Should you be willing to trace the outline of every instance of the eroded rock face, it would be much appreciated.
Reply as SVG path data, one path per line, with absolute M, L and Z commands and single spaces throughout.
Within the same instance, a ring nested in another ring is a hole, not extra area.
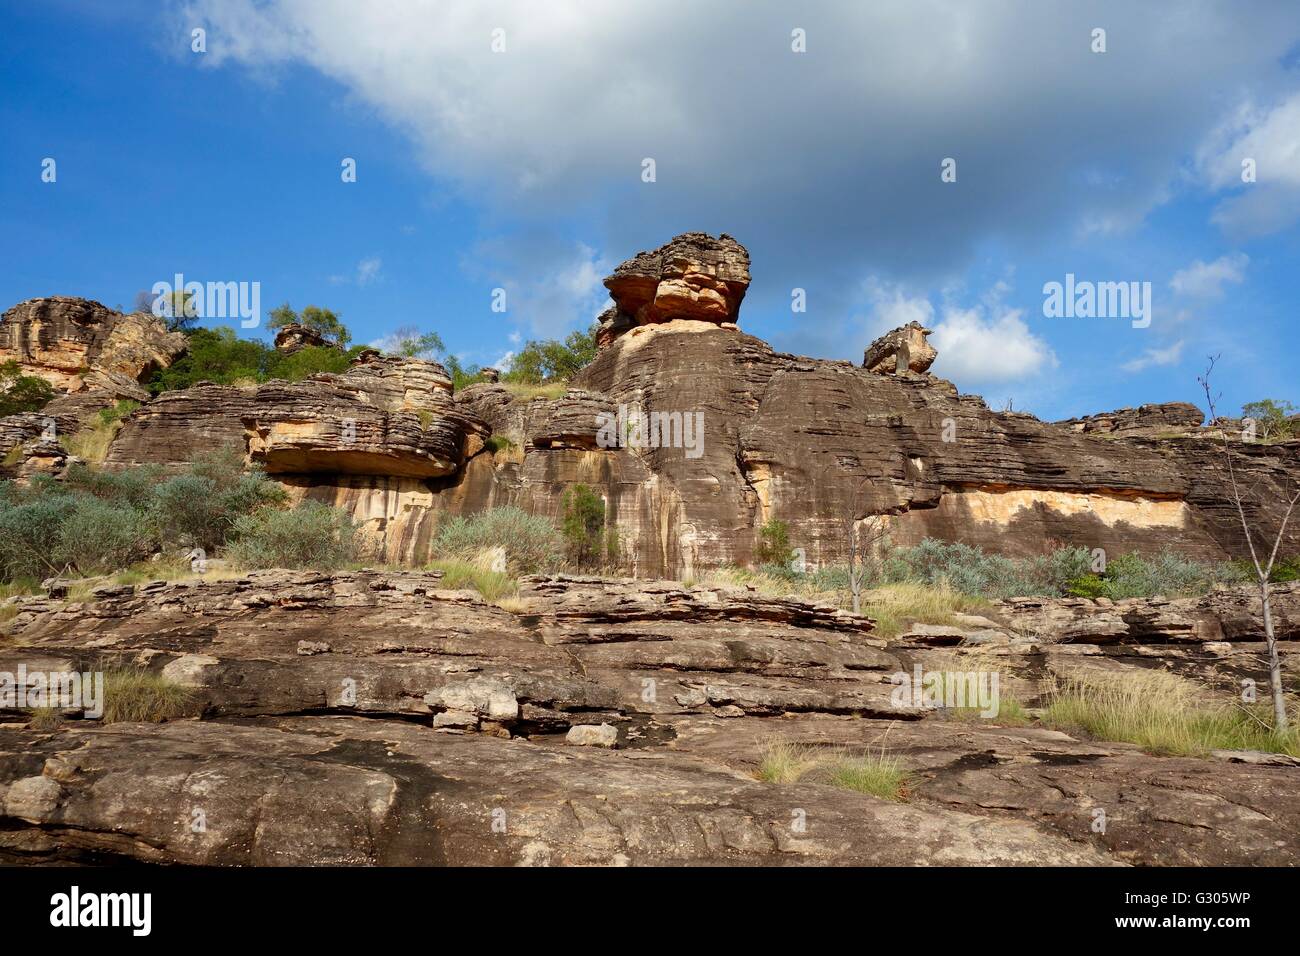
M 786 521 L 811 565 L 843 562 L 842 515 L 884 514 L 893 542 L 908 546 L 928 537 L 966 542 L 995 552 L 1037 554 L 1060 542 L 1104 549 L 1109 554 L 1170 549 L 1211 560 L 1237 555 L 1243 543 L 1232 512 L 1220 448 L 1209 440 L 1103 439 L 1018 413 L 993 412 L 976 396 L 961 396 L 949 382 L 921 375 L 882 375 L 844 363 L 781 355 L 756 338 L 696 321 L 682 320 L 632 328 L 600 353 L 563 399 L 519 401 L 501 387 L 475 386 L 457 400 L 524 449 L 523 460 L 467 475 L 455 501 L 514 503 L 538 513 L 559 516 L 562 490 L 579 481 L 600 491 L 624 546 L 629 569 L 646 576 L 684 576 L 709 567 L 752 562 L 758 528 L 773 517 Z M 597 414 L 619 410 L 703 415 L 702 454 L 692 459 L 682 447 L 600 447 Z M 1250 473 L 1251 513 L 1277 523 L 1287 482 L 1300 477 L 1300 464 L 1291 445 L 1239 447 L 1241 467 Z M 1289 548 L 1300 551 L 1300 536 L 1293 527 Z
M 704 233 L 684 233 L 654 251 L 642 252 L 619 265 L 605 281 L 616 308 L 602 316 L 600 338 L 607 344 L 630 327 L 682 319 L 705 321 L 716 324 L 737 322 L 740 305 L 750 281 L 748 251 L 726 233 L 717 239 Z
M 928 343 L 927 336 L 932 332 L 916 321 L 893 330 L 871 343 L 864 353 L 863 367 L 869 371 L 881 374 L 897 374 L 904 372 L 926 373 L 937 356 L 937 351 Z
M 157 369 L 167 367 L 187 347 L 184 334 L 168 332 L 160 319 L 144 313 L 120 314 L 94 301 L 75 297 L 55 296 L 24 301 L 7 310 L 0 319 L 0 362 L 18 360 L 25 374 L 41 376 L 61 391 L 103 390 L 121 398 L 148 399 L 148 395 L 139 382 Z
M 306 326 L 294 323 L 282 327 L 278 330 L 274 340 L 274 347 L 278 350 L 290 354 L 307 347 L 337 347 L 319 332 Z
M 155 462 L 177 467 L 199 453 L 222 447 L 235 447 L 273 476 L 348 475 L 389 478 L 431 478 L 452 474 L 481 449 L 487 427 L 452 401 L 450 378 L 438 363 L 366 354 L 342 374 L 319 374 L 297 383 L 274 381 L 250 389 L 201 383 L 187 390 L 166 393 L 131 415 L 111 449 L 106 463 L 115 466 Z
M 860 864 L 893 865 L 1300 864 L 1297 762 L 1229 752 L 1202 759 L 1150 756 L 1133 747 L 894 702 L 897 674 L 922 666 L 960 667 L 965 649 L 878 641 L 868 620 L 835 609 L 733 589 L 560 576 L 527 579 L 514 613 L 445 587 L 437 574 L 414 572 L 313 573 L 269 571 L 224 580 L 103 587 L 82 604 L 21 597 L 0 655 L 0 671 L 141 666 L 189 687 L 188 716 L 161 724 L 100 724 L 73 714 L 58 728 L 40 732 L 15 713 L 0 728 L 0 858 L 8 862 L 175 862 L 205 864 Z M 834 787 L 816 773 L 784 783 L 762 780 L 758 768 L 772 740 L 813 748 L 817 754 L 863 754 L 886 746 L 910 774 L 904 803 Z M 1044 672 L 1099 665 L 1070 641 L 1056 643 L 998 619 L 1008 638 L 996 659 L 976 648 L 1029 703 Z M 1150 666 L 1131 654 L 1105 658 L 1108 668 Z M 1098 806 L 1108 813 L 1104 834 L 1091 828 Z M 205 829 L 190 827 L 196 807 L 204 812 Z
M 1204 420 L 1204 414 L 1194 405 L 1184 402 L 1142 405 L 1138 408 L 1125 408 L 1075 419 L 1062 420 L 1057 424 L 1078 432 L 1130 436 L 1153 437 L 1194 432 L 1200 428 Z

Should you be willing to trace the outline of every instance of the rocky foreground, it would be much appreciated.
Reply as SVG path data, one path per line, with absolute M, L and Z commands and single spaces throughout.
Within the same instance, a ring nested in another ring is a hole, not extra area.
M 142 667 L 190 688 L 184 717 L 154 724 L 69 719 L 50 730 L 14 711 L 0 725 L 0 859 L 9 862 L 256 864 L 1034 864 L 1300 864 L 1300 760 L 1248 752 L 1220 752 L 1204 759 L 1150 756 L 1133 745 L 1089 741 L 1037 726 L 1011 726 L 897 702 L 891 676 L 914 668 L 995 666 L 1030 707 L 1042 679 L 1082 668 L 1168 668 L 1222 690 L 1261 671 L 1249 596 L 1231 591 L 1185 601 L 1020 601 L 949 626 L 918 626 L 889 642 L 874 636 L 870 620 L 832 608 L 735 589 L 575 577 L 528 578 L 509 610 L 443 587 L 436 572 L 314 573 L 271 571 L 223 580 L 103 587 L 85 601 L 18 598 L 0 644 L 0 671 Z M 765 783 L 757 769 L 773 739 L 856 753 L 887 748 L 910 772 L 904 799 L 897 802 L 817 782 Z M 1300 586 L 1279 587 L 1276 608 L 1289 676 L 1300 670 Z

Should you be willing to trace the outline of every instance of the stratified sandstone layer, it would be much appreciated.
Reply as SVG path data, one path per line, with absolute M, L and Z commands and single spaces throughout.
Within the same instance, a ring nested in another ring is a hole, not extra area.
M 7 310 L 0 319 L 0 363 L 16 359 L 26 374 L 43 377 L 62 392 L 104 390 L 119 397 L 145 400 L 149 395 L 138 383 L 152 371 L 169 365 L 186 347 L 185 335 L 168 332 L 160 319 L 144 313 L 120 314 L 92 300 L 61 296 L 27 300 Z
M 436 363 L 363 353 L 345 373 L 245 389 L 207 384 L 164 394 L 132 413 L 108 452 L 107 467 L 154 463 L 176 468 L 197 453 L 231 445 L 300 496 L 343 507 L 359 521 L 384 560 L 424 562 L 440 517 L 509 504 L 558 518 L 566 489 L 583 482 L 603 497 L 625 570 L 639 576 L 681 577 L 724 565 L 752 563 L 761 525 L 779 518 L 812 567 L 845 560 L 844 520 L 881 516 L 895 545 L 932 537 L 1026 556 L 1066 543 L 1108 552 L 1173 550 L 1212 561 L 1246 555 L 1219 447 L 1193 404 L 1174 402 L 1051 424 L 1024 413 L 998 412 L 927 372 L 935 355 L 920 325 L 903 326 L 872 343 L 861 365 L 781 354 L 735 326 L 749 280 L 749 253 L 732 237 L 689 233 L 622 263 L 606 281 L 615 303 L 602 319 L 599 356 L 552 400 L 495 383 L 472 386 L 455 396 L 446 370 Z M 1234 437 L 1248 519 L 1265 530 L 1279 525 L 1287 488 L 1300 481 L 1300 442 L 1245 443 Z M 0 422 L 0 451 L 20 441 L 31 447 L 31 469 L 58 471 L 62 459 L 35 453 L 45 419 L 32 416 Z M 1292 522 L 1281 554 L 1300 552 L 1300 522 Z M 76 420 L 69 409 L 50 405 L 62 435 Z M 629 425 L 658 420 L 658 442 Z M 10 311 L 45 315 L 61 299 Z M 12 324 L 45 342 L 40 321 Z M 50 351 L 78 352 L 78 332 Z M 619 423 L 617 442 L 599 432 L 612 419 Z M 118 316 L 131 330 L 148 317 Z M 130 340 L 137 332 L 109 332 L 106 339 Z
M 928 537 L 965 542 L 1003 553 L 1039 554 L 1057 542 L 1103 549 L 1111 554 L 1169 549 L 1208 559 L 1240 556 L 1242 543 L 1229 498 L 1221 447 L 1200 436 L 1172 442 L 1153 438 L 1103 439 L 1021 413 L 992 412 L 978 396 L 961 396 L 951 384 L 928 376 L 879 375 L 851 364 L 779 354 L 757 338 L 702 322 L 682 320 L 634 328 L 612 342 L 576 379 L 570 397 L 554 401 L 516 401 L 502 388 L 475 387 L 457 399 L 525 450 L 524 461 L 468 475 L 467 501 L 515 502 L 538 513 L 558 514 L 561 490 L 582 481 L 602 492 L 636 574 L 678 576 L 725 564 L 752 562 L 759 527 L 774 517 L 790 524 L 792 541 L 815 566 L 844 560 L 843 516 L 885 515 L 893 542 L 907 545 Z M 630 413 L 672 412 L 703 415 L 704 435 L 698 459 L 680 447 L 598 447 L 595 411 L 623 408 Z M 1300 477 L 1295 444 L 1233 446 L 1249 488 L 1248 513 L 1266 523 L 1280 520 L 1285 486 Z M 585 437 L 574 404 L 579 394 L 590 423 Z M 1300 529 L 1292 528 L 1288 547 L 1300 550 Z
M 1249 629 L 1210 628 L 1207 639 L 1088 645 L 1014 613 L 969 621 L 960 647 L 937 647 L 925 632 L 885 644 L 865 619 L 831 608 L 723 588 L 557 576 L 527 579 L 514 613 L 442 586 L 437 574 L 376 572 L 329 574 L 269 571 L 226 580 L 103 587 L 82 603 L 20 597 L 0 650 L 0 671 L 140 666 L 190 687 L 187 716 L 160 724 L 101 724 L 75 715 L 54 729 L 38 730 L 22 712 L 0 721 L 0 858 L 8 862 L 170 862 L 204 864 L 522 864 L 1193 865 L 1300 864 L 1300 802 L 1295 785 L 1300 760 L 1248 752 L 1224 752 L 1201 759 L 1150 756 L 1137 748 L 894 701 L 895 675 L 913 668 L 997 666 L 1028 705 L 1048 679 L 1085 667 L 1189 666 L 1209 684 L 1260 675 Z M 837 787 L 814 775 L 792 782 L 764 782 L 758 768 L 773 740 L 854 756 L 887 748 L 910 774 L 901 803 Z M 1294 590 L 1277 596 L 1287 621 L 1300 619 Z M 1288 639 L 1283 649 L 1289 676 L 1300 659 Z M 1108 816 L 1104 833 L 1092 827 L 1099 807 Z
M 740 305 L 750 282 L 748 251 L 726 233 L 718 238 L 697 232 L 681 234 L 656 250 L 640 253 L 619 265 L 604 282 L 616 306 L 601 317 L 600 341 L 603 346 L 634 326 L 685 319 L 721 324 L 737 322 Z

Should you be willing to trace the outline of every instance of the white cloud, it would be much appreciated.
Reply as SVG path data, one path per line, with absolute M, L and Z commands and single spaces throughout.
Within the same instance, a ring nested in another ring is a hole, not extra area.
M 352 275 L 332 274 L 327 277 L 327 281 L 332 285 L 346 285 L 354 282 L 359 286 L 365 286 L 375 281 L 382 275 L 382 259 L 376 255 L 359 261 Z
M 1226 283 L 1239 284 L 1244 280 L 1245 271 L 1250 259 L 1243 252 L 1223 256 L 1209 263 L 1197 260 L 1175 273 L 1170 282 L 1170 286 L 1176 294 L 1196 299 L 1213 300 L 1221 298 Z
M 1248 237 L 1270 233 L 1291 225 L 1300 217 L 1300 91 L 1296 91 L 1270 109 L 1262 109 L 1249 103 L 1244 104 L 1226 121 L 1211 132 L 1202 143 L 1197 156 L 1197 168 L 1202 182 L 1214 191 L 1234 191 L 1215 210 L 1212 219 L 1230 235 Z M 1242 178 L 1244 160 L 1254 160 L 1255 182 L 1244 182 Z
M 869 327 L 874 337 L 914 321 L 928 328 L 932 326 L 935 309 L 926 296 L 909 296 L 898 286 L 889 286 L 873 276 L 864 283 L 864 292 L 871 306 L 872 320 Z
M 996 382 L 1022 379 L 1058 365 L 1057 357 L 1044 340 L 1034 335 L 1022 319 L 1023 309 L 1002 310 L 998 315 L 985 317 L 980 308 L 960 309 L 945 309 L 942 321 L 935 326 L 931 341 L 940 354 L 935 366 L 938 373 L 960 382 Z
M 365 286 L 376 280 L 380 276 L 382 267 L 382 260 L 377 256 L 362 259 L 358 264 L 356 272 L 358 286 Z
M 1183 157 L 1208 134 L 1224 87 L 1256 92 L 1278 83 L 1277 61 L 1300 36 L 1300 25 L 1285 4 L 1254 6 L 1246 17 L 1231 0 L 1199 0 L 1193 16 L 1178 6 L 1110 0 L 1084 5 L 1027 4 L 1019 0 L 896 0 L 808 5 L 795 19 L 807 30 L 808 53 L 790 52 L 790 6 L 778 2 L 635 0 L 593 7 L 582 0 L 480 2 L 411 0 L 190 0 L 178 20 L 210 27 L 204 67 L 234 64 L 256 73 L 299 64 L 316 69 L 414 140 L 428 169 L 499 212 L 541 223 L 595 208 L 608 225 L 610 248 L 644 248 L 686 228 L 725 229 L 754 247 L 789 248 L 790 268 L 861 268 L 942 272 L 963 261 L 990 230 L 1033 249 L 1051 231 L 1130 228 L 1163 199 Z M 1105 21 L 1114 45 L 1105 56 L 1089 52 L 1090 30 Z M 959 183 L 938 189 L 939 159 L 959 158 Z M 658 182 L 641 183 L 641 160 L 656 158 Z M 1267 122 L 1267 145 L 1279 140 L 1286 117 Z M 491 33 L 505 29 L 506 52 L 491 52 Z
M 1043 339 L 1033 334 L 1022 318 L 1024 310 L 1007 308 L 1000 299 L 1011 287 L 1001 280 L 979 297 L 979 304 L 966 308 L 950 303 L 943 306 L 935 323 L 936 308 L 925 295 L 910 295 L 897 286 L 890 286 L 873 278 L 863 284 L 870 308 L 869 327 L 875 336 L 913 320 L 934 330 L 929 340 L 939 353 L 933 371 L 962 385 L 997 383 L 1025 379 L 1059 364 L 1054 352 Z
M 1146 350 L 1141 356 L 1122 365 L 1123 370 L 1129 372 L 1138 372 L 1152 366 L 1168 366 L 1178 364 L 1181 360 L 1185 342 L 1181 340 L 1164 349 L 1154 348 Z
M 555 241 L 546 236 L 534 234 L 487 241 L 479 244 L 465 257 L 462 266 L 468 275 L 484 284 L 484 309 L 488 308 L 491 289 L 505 288 L 506 318 L 526 326 L 535 336 L 556 337 L 575 327 L 585 328 L 608 304 L 608 294 L 602 282 L 613 266 L 589 246 L 581 242 Z M 517 330 L 508 337 L 511 344 L 518 344 L 520 338 Z

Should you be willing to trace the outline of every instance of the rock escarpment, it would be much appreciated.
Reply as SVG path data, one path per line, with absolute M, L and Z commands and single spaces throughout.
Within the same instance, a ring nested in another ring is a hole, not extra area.
M 1149 665 L 1135 655 L 1095 661 L 1076 645 L 994 614 L 1006 637 L 992 659 L 988 647 L 935 649 L 925 642 L 878 640 L 868 620 L 830 608 L 725 588 L 556 576 L 524 580 L 514 612 L 444 587 L 435 573 L 362 571 L 349 573 L 261 572 L 224 580 L 103 587 L 81 603 L 19 597 L 0 648 L 0 671 L 140 666 L 190 688 L 182 717 L 159 724 L 104 724 L 69 713 L 63 725 L 41 728 L 24 713 L 0 714 L 0 858 L 8 862 L 171 862 L 205 864 L 1109 864 L 1297 864 L 1296 761 L 1242 752 L 1202 759 L 1150 756 L 1133 747 L 894 701 L 898 675 L 918 665 L 966 670 L 991 659 L 1028 704 L 1047 673 Z M 758 769 L 773 739 L 827 754 L 890 751 L 910 774 L 905 802 L 829 786 L 824 780 L 764 781 Z M 1232 680 L 1251 656 L 1224 654 L 1221 643 L 1194 645 Z M 1098 807 L 1109 817 L 1104 833 L 1091 827 Z M 1290 674 L 1297 660 L 1288 640 L 1284 652 Z M 1278 599 L 1295 619 L 1294 594 Z
M 439 517 L 508 504 L 558 518 L 566 489 L 584 482 L 604 498 L 608 523 L 619 533 L 623 569 L 639 576 L 678 576 L 753 560 L 759 527 L 779 518 L 813 567 L 845 560 L 844 521 L 881 515 L 893 543 L 909 545 L 929 536 L 1027 556 L 1066 543 L 1108 552 L 1172 550 L 1214 561 L 1246 553 L 1221 456 L 1194 405 L 1172 402 L 1052 424 L 1023 413 L 998 412 L 927 372 L 935 354 L 919 324 L 905 326 L 872 343 L 861 365 L 781 354 L 735 326 L 750 278 L 748 252 L 732 237 L 689 233 L 622 263 L 605 281 L 615 303 L 601 321 L 598 356 L 558 398 L 544 398 L 498 382 L 475 385 L 453 396 L 450 379 L 438 364 L 364 352 L 345 373 L 245 389 L 207 384 L 164 394 L 132 413 L 107 453 L 108 467 L 155 462 L 175 467 L 197 452 L 232 444 L 300 496 L 345 508 L 363 525 L 385 560 L 424 562 Z M 1286 489 L 1300 480 L 1299 442 L 1247 443 L 1235 440 L 1251 520 L 1266 528 L 1279 524 Z M 0 444 L 11 434 L 33 441 L 39 419 L 0 423 Z M 1293 522 L 1282 554 L 1300 553 L 1300 524 Z M 600 433 L 613 420 L 617 436 Z

